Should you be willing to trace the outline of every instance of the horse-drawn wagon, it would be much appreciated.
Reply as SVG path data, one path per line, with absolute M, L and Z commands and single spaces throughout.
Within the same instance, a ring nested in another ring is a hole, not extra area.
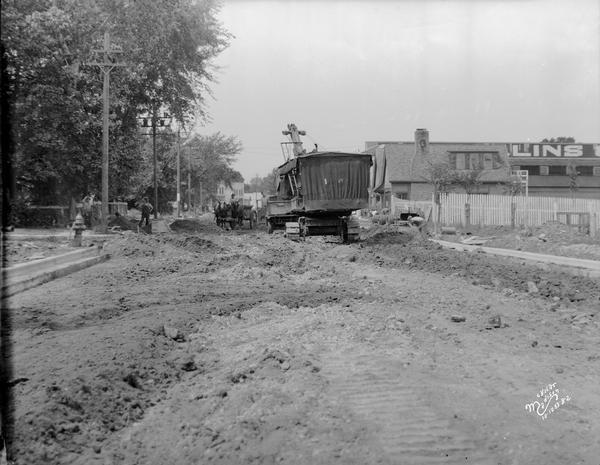
M 214 208 L 215 218 L 217 225 L 224 229 L 228 227 L 231 229 L 235 229 L 237 225 L 241 229 L 243 226 L 244 221 L 248 221 L 249 227 L 252 230 L 257 221 L 256 212 L 251 205 L 244 205 L 234 201 L 230 203 L 220 203 Z
M 239 222 L 240 228 L 243 224 L 243 221 L 248 221 L 249 227 L 251 230 L 257 222 L 257 213 L 255 209 L 254 209 L 252 205 L 242 205 L 242 214 L 240 220 L 240 224 Z

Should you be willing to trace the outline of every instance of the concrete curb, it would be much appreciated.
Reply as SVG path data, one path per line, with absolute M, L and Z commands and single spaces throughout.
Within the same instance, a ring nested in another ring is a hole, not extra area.
M 68 233 L 60 234 L 19 234 L 7 233 L 2 237 L 6 240 L 11 241 L 31 241 L 40 240 L 63 241 L 68 241 L 73 239 L 73 232 L 69 235 Z M 110 239 L 120 236 L 117 234 L 87 234 L 84 232 L 82 236 L 82 240 L 89 240 Z
M 27 262 L 21 263 L 5 268 L 5 271 L 10 279 L 16 279 L 23 276 L 30 276 L 34 274 L 40 273 L 50 269 L 64 264 L 68 264 L 85 258 L 99 255 L 100 251 L 100 247 L 86 247 L 59 255 L 44 258 Z
M 589 277 L 600 277 L 600 261 L 542 254 L 505 249 L 476 246 L 431 239 L 431 241 L 436 243 L 444 247 L 461 251 L 482 252 L 493 255 L 509 257 L 531 261 L 542 266 L 559 266 L 561 270 L 572 274 L 581 275 Z
M 91 247 L 80 251 L 79 250 L 56 256 L 21 264 L 6 268 L 2 270 L 3 278 L 2 292 L 6 296 L 10 296 L 58 278 L 107 260 L 110 256 L 107 254 L 102 254 L 100 247 Z

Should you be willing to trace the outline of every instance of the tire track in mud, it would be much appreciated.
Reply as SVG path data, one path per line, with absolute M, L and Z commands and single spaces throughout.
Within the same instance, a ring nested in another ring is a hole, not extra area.
M 392 360 L 376 354 L 366 354 L 356 355 L 347 352 L 333 355 L 324 361 L 323 374 L 330 379 L 332 393 L 355 413 L 356 417 L 373 428 L 383 450 L 392 464 L 442 464 L 449 465 L 475 463 L 479 465 L 491 465 L 499 463 L 485 449 L 485 443 L 465 427 L 435 411 L 426 399 L 426 387 L 411 383 L 408 372 Z

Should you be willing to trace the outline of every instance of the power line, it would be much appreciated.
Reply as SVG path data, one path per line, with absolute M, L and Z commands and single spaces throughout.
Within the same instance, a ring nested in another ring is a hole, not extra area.
M 103 49 L 99 50 L 94 50 L 94 53 L 101 54 L 101 60 L 88 64 L 98 66 L 104 74 L 103 87 L 103 143 L 102 166 L 102 229 L 106 231 L 108 224 L 108 191 L 109 147 L 109 87 L 110 83 L 109 76 L 111 71 L 116 67 L 120 67 L 125 66 L 125 63 L 117 62 L 115 55 L 122 53 L 122 48 L 111 44 L 109 31 L 105 31 L 104 36 Z

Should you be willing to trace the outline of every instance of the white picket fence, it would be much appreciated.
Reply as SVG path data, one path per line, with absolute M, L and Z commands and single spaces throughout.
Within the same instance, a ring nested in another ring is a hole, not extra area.
M 471 195 L 469 199 L 470 209 L 470 224 L 476 226 L 504 225 L 509 227 L 513 221 L 512 217 L 514 213 L 514 225 L 519 226 L 539 226 L 550 221 L 558 221 L 578 225 L 585 220 L 583 214 L 589 214 L 590 230 L 595 231 L 600 231 L 600 200 L 590 199 L 576 199 L 556 197 L 535 197 L 492 195 Z M 465 211 L 465 205 L 467 201 L 467 194 L 450 193 L 441 195 L 441 212 L 440 221 L 442 225 L 465 225 L 466 220 Z M 437 220 L 437 209 L 434 207 L 431 220 Z

